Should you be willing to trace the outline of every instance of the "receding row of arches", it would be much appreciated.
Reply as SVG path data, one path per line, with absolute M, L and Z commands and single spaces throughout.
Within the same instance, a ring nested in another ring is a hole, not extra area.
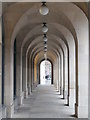
M 47 46 L 48 44 L 48 51 L 47 53 L 48 61 L 50 61 L 52 69 L 51 70 L 51 84 L 53 84 L 60 93 L 68 106 L 73 108 L 75 112 L 75 117 L 88 117 L 88 83 L 89 75 L 88 77 L 89 67 L 89 52 L 88 23 L 88 19 L 87 14 L 83 10 L 88 11 L 88 3 L 78 3 L 78 5 L 75 3 L 47 3 L 50 10 L 50 13 L 46 16 L 41 16 L 38 10 L 41 4 L 42 3 L 36 3 L 32 2 L 28 3 L 24 3 L 20 2 L 21 3 L 12 3 L 7 6 L 7 3 L 2 3 L 3 10 L 1 18 L 1 33 L 2 37 L 0 42 L 2 49 L 2 65 L 1 70 L 2 76 L 1 91 L 2 89 L 1 96 L 1 102 L 7 109 L 7 117 L 12 117 L 15 108 L 23 103 L 23 99 L 27 98 L 31 93 L 36 86 L 40 83 L 40 64 L 44 59 L 43 34 L 41 30 L 43 21 L 47 23 L 49 30 L 47 34 L 48 38 Z M 78 7 L 84 5 L 84 8 Z

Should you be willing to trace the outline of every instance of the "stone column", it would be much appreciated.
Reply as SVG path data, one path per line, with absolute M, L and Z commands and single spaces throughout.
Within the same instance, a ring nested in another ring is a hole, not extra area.
M 57 62 L 57 79 L 58 83 L 57 88 L 59 93 L 60 89 L 60 78 L 59 80 L 60 76 L 59 67 L 60 66 L 59 61 L 59 57 L 58 55 Z
M 59 58 L 59 67 L 58 65 L 59 73 L 59 93 L 61 88 L 60 82 L 61 78 L 60 69 L 60 55 Z
M 56 74 L 55 72 L 56 76 L 57 86 L 57 90 L 59 93 L 59 74 L 58 76 L 59 72 L 58 69 L 59 71 L 58 66 L 59 66 L 58 61 L 58 57 L 56 60 L 56 69 L 55 67 L 56 71 L 55 70 Z
M 69 99 L 70 95 L 70 68 L 69 61 L 70 63 L 69 59 L 70 60 L 69 56 L 70 58 L 69 54 L 69 50 L 66 52 L 68 53 L 67 58 L 68 56 L 67 61 L 67 69 L 68 77 L 68 81 L 67 94 L 67 106 L 69 106 L 69 105 L 70 100 L 69 102 L 70 97 Z
M 32 79 L 32 67 L 31 56 L 29 58 L 29 73 L 30 71 L 29 76 L 30 86 L 31 90 L 30 88 L 31 91 L 31 93 L 33 88 L 31 87 L 33 86 Z
M 12 49 L 10 44 L 8 44 L 9 39 L 8 41 L 8 38 L 5 43 L 8 43 L 6 44 L 5 45 L 5 58 L 4 62 L 5 60 L 4 67 L 4 72 L 5 70 L 4 76 L 5 74 L 4 79 L 4 89 L 5 87 L 4 92 L 4 103 L 7 109 L 7 117 L 10 118 L 11 118 L 14 112 L 14 108 L 13 97 L 13 47 Z
M 66 105 L 69 105 L 69 95 L 68 97 L 69 93 L 68 95 L 69 86 L 68 82 L 69 78 L 68 79 L 69 75 L 68 72 L 69 74 L 69 68 L 68 70 L 69 66 L 69 59 L 67 58 L 69 58 L 67 49 L 66 48 L 65 55 L 65 94 L 64 98 L 66 99 Z
M 31 77 L 32 85 L 32 91 L 34 88 L 34 64 L 32 58 L 31 59 L 31 75 L 32 73 Z
M 0 41 L 0 119 L 2 119 L 2 43 Z
M 57 56 L 56 68 L 57 80 L 57 90 L 59 93 L 59 72 L 58 69 L 59 71 L 58 66 L 59 68 L 58 64 L 59 66 L 58 62 L 58 58 Z
M 2 101 L 2 32 L 1 32 L 1 23 L 0 23 L 0 106 Z M 1 21 L 0 21 L 1 22 Z
M 16 90 L 17 100 L 17 104 L 20 105 L 22 104 L 23 95 L 22 90 L 22 58 L 21 53 L 19 49 L 19 47 L 17 47 L 16 54 Z
M 60 95 L 62 95 L 62 58 L 60 54 Z
M 28 67 L 28 73 L 27 71 L 28 81 L 28 95 L 32 94 L 31 93 L 31 65 L 29 59 L 29 57 L 27 62 L 29 63 L 27 63 Z
M 55 59 L 54 66 L 54 84 L 56 88 L 56 90 L 58 90 L 57 87 L 57 75 L 56 71 L 57 65 L 56 66 L 56 61 Z
M 1 77 L 2 73 L 2 44 L 0 42 L 0 98 L 1 98 L 1 83 L 2 85 L 1 81 L 2 75 Z M 1 99 L 0 99 L 0 103 L 1 103 Z
M 65 99 L 65 57 L 63 52 L 63 99 Z
M 22 58 L 22 74 L 23 78 L 22 76 L 23 82 L 23 88 L 24 94 L 24 98 L 27 98 L 28 97 L 28 93 L 27 82 L 27 59 L 26 55 L 23 55 Z
M 88 96 L 89 96 L 88 101 L 89 101 L 88 106 L 88 116 L 89 120 L 90 120 L 90 21 L 89 24 L 89 84 L 88 93 L 89 91 Z M 88 6 L 89 16 L 89 22 L 90 20 L 90 1 Z

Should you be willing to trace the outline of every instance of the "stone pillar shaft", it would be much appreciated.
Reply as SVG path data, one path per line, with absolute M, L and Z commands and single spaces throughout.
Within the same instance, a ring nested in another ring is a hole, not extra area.
M 24 94 L 24 98 L 27 98 L 28 97 L 28 93 L 27 82 L 27 58 L 25 54 L 23 57 L 22 55 L 22 73 L 23 79 L 22 77 L 23 81 L 23 88 Z
M 20 51 L 18 53 L 18 49 L 17 48 L 16 59 L 16 89 L 17 101 L 18 103 L 16 104 L 21 105 L 22 103 L 22 99 L 23 98 L 22 94 L 23 96 L 22 91 L 22 59 Z

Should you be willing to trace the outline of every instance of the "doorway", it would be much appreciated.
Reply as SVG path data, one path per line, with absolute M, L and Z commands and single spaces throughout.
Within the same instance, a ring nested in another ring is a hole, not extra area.
M 41 62 L 40 67 L 40 84 L 43 85 L 51 85 L 52 83 L 52 65 L 50 61 L 46 60 L 45 60 Z

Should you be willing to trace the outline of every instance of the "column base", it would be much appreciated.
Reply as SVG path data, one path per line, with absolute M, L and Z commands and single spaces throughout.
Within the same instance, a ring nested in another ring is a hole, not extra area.
M 14 113 L 14 104 L 13 104 L 9 106 L 8 105 L 6 109 L 7 111 L 7 118 L 12 118 L 12 117 Z
M 88 106 L 79 106 L 78 109 L 78 118 L 88 118 Z
M 88 118 L 88 106 L 77 106 L 75 103 L 75 117 L 80 118 Z
M 23 95 L 19 96 L 18 97 L 18 105 L 22 105 L 23 101 Z
M 19 96 L 17 96 L 17 97 L 14 101 L 14 109 L 17 110 L 19 106 L 23 104 L 23 94 Z
M 24 98 L 24 92 L 22 92 L 22 101 Z
M 22 91 L 21 95 L 17 95 L 17 96 L 14 101 L 14 108 L 16 111 L 19 107 L 19 106 L 23 104 L 23 93 Z
M 28 95 L 32 94 L 31 93 L 31 87 L 28 87 Z
M 4 106 L 0 106 L 0 120 L 3 118 L 6 118 L 7 117 L 6 112 L 6 107 Z
M 62 88 L 60 86 L 60 95 L 62 95 Z
M 24 99 L 28 98 L 28 88 L 25 92 L 24 90 Z
M 2 107 L 0 107 L 0 120 L 2 119 Z
M 75 117 L 79 118 L 78 117 L 78 106 L 75 102 Z
M 65 91 L 63 89 L 63 99 L 65 99 Z
M 67 95 L 67 106 L 69 106 L 69 95 Z
M 31 92 L 36 88 L 36 84 L 33 83 L 32 86 L 32 91 Z

